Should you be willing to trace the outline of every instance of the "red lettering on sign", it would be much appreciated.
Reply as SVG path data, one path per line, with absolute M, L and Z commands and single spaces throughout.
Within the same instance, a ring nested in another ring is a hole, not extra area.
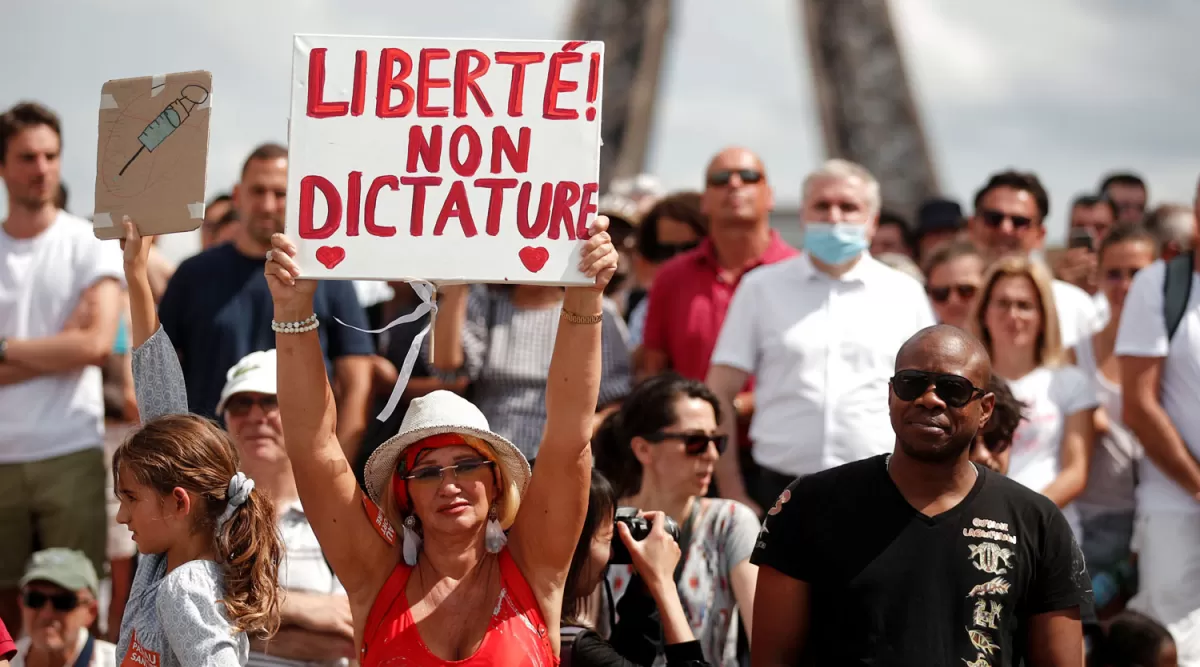
M 427 139 L 421 126 L 413 125 L 409 130 L 408 153 L 406 165 L 406 172 L 411 173 L 418 172 L 417 161 L 419 157 L 425 172 L 436 173 L 440 172 L 440 162 L 442 147 L 443 128 L 439 125 L 433 126 L 430 130 L 430 135 Z
M 381 118 L 406 117 L 412 109 L 415 98 L 413 87 L 404 81 L 412 74 L 413 66 L 411 56 L 400 48 L 384 48 L 381 52 L 378 76 L 376 115 Z M 392 107 L 390 102 L 391 92 L 398 89 L 403 97 L 398 105 Z M 396 62 L 400 64 L 399 72 L 392 73 Z
M 427 187 L 440 185 L 443 179 L 439 177 L 430 176 L 426 177 L 414 177 L 404 176 L 399 179 L 401 184 L 414 186 L 410 222 L 410 236 L 418 237 L 423 234 L 423 217 Z
M 305 239 L 326 239 L 333 235 L 340 225 L 342 213 L 342 201 L 337 189 L 329 180 L 321 176 L 309 175 L 302 179 L 300 184 L 299 237 Z M 314 228 L 314 214 L 315 192 L 318 188 L 326 200 L 327 208 L 326 220 L 320 228 Z
M 590 238 L 590 225 L 591 219 L 598 211 L 597 204 L 592 202 L 593 197 L 598 194 L 598 184 L 594 182 L 590 182 L 582 185 L 582 192 L 580 200 L 580 208 L 577 223 L 577 239 L 584 240 Z
M 509 65 L 513 66 L 510 82 L 510 87 L 507 112 L 510 117 L 521 117 L 523 113 L 523 101 L 526 66 L 542 62 L 545 58 L 545 54 L 538 52 L 497 52 L 494 59 L 497 64 Z
M 311 50 L 309 54 L 307 116 L 315 118 L 325 118 L 346 115 L 349 109 L 349 103 L 342 101 L 328 102 L 323 100 L 323 92 L 326 74 L 325 70 L 326 48 L 316 48 Z
M 518 199 L 517 218 L 518 230 L 524 238 L 535 239 L 545 232 L 549 222 L 550 207 L 555 185 L 551 183 L 542 183 L 537 213 L 533 223 L 529 222 L 529 203 L 532 186 L 531 182 L 523 182 L 520 187 L 518 193 Z
M 560 51 L 551 55 L 549 62 L 549 69 L 543 102 L 543 118 L 551 120 L 572 120 L 580 118 L 576 109 L 563 109 L 558 106 L 558 98 L 560 94 L 575 91 L 579 86 L 578 82 L 561 79 L 563 66 L 569 64 L 583 62 L 583 54 L 576 51 Z
M 500 224 L 500 218 L 503 208 L 504 190 L 517 187 L 518 181 L 514 178 L 501 179 L 491 178 L 475 179 L 473 185 L 477 188 L 485 188 L 490 189 L 488 212 L 485 229 L 487 236 L 498 236 Z
M 365 95 L 367 72 L 367 52 L 364 50 L 357 50 L 355 57 L 355 70 L 353 83 L 352 98 L 350 106 L 350 112 L 352 116 L 362 116 L 365 104 Z
M 463 181 L 454 181 L 451 185 L 450 192 L 443 205 L 436 221 L 433 236 L 442 236 L 449 218 L 454 217 L 458 218 L 466 238 L 475 237 L 478 233 L 471 214 L 468 198 Z
M 571 207 L 578 202 L 580 195 L 580 187 L 578 183 L 561 181 L 555 186 L 553 207 L 550 218 L 548 238 L 556 241 L 560 236 L 560 227 L 565 229 L 567 238 L 573 240 L 577 239 Z
M 510 169 L 518 173 L 526 173 L 528 168 L 531 133 L 531 127 L 519 127 L 517 144 L 515 146 L 507 128 L 500 126 L 493 128 L 490 172 L 494 174 L 500 173 L 502 169 L 501 154 L 507 159 Z
M 417 86 L 417 115 L 422 118 L 433 117 L 439 118 L 448 116 L 448 107 L 444 106 L 429 107 L 429 93 L 431 89 L 451 88 L 451 81 L 447 78 L 434 78 L 430 76 L 430 65 L 432 61 L 450 59 L 450 50 L 442 48 L 426 48 L 421 50 L 418 61 Z
M 466 125 L 458 127 L 452 134 L 450 141 L 450 165 L 459 176 L 471 177 L 478 171 L 482 158 L 482 145 L 478 134 L 472 126 Z M 464 136 L 467 142 L 467 155 L 465 159 L 461 159 L 461 149 Z
M 375 223 L 375 211 L 377 204 L 377 199 L 380 191 L 383 187 L 387 187 L 394 191 L 399 190 L 399 180 L 393 175 L 375 177 L 368 189 L 365 203 L 364 220 L 364 225 L 368 234 L 372 236 L 383 237 L 390 237 L 396 235 L 396 227 L 379 225 Z
M 361 195 L 362 171 L 353 171 L 349 173 L 348 184 L 348 191 L 346 213 L 346 236 L 359 236 L 359 218 L 361 203 Z
M 465 49 L 457 53 L 454 77 L 454 116 L 462 118 L 468 115 L 466 98 L 468 89 L 484 116 L 489 118 L 493 116 L 493 111 L 477 81 L 481 77 L 489 71 L 490 61 L 487 56 L 480 51 L 472 49 Z M 469 66 L 472 59 L 476 61 L 474 67 Z

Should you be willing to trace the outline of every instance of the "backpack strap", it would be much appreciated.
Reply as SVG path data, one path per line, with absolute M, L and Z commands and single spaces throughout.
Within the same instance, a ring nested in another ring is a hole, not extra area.
M 560 636 L 561 640 L 560 649 L 560 660 L 559 667 L 571 667 L 573 647 L 575 642 L 579 636 L 589 629 L 577 626 L 567 626 L 560 629 Z
M 1195 269 L 1193 252 L 1179 255 L 1166 263 L 1163 289 L 1164 299 L 1163 303 L 1164 315 L 1168 340 L 1172 340 L 1181 323 L 1188 306 L 1193 279 L 1192 275 Z

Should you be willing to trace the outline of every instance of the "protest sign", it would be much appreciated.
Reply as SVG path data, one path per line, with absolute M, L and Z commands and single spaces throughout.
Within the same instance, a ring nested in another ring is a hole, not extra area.
M 286 227 L 298 246 L 297 260 L 303 277 L 327 279 L 420 279 L 437 282 L 505 282 L 558 285 L 591 283 L 578 269 L 580 247 L 597 212 L 603 43 L 595 42 L 529 41 L 296 35 L 294 49 Z
M 210 72 L 194 71 L 107 81 L 101 89 L 95 199 L 94 234 L 101 239 L 121 238 L 124 234 L 121 222 L 125 215 L 134 220 L 141 234 L 154 235 L 195 230 L 203 221 L 211 104 L 212 78 Z

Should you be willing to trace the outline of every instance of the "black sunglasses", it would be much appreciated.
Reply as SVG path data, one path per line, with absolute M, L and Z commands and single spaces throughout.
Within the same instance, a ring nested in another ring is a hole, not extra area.
M 270 412 L 278 409 L 278 401 L 277 396 L 267 395 L 256 397 L 245 395 L 236 395 L 229 398 L 225 404 L 225 409 L 234 416 L 239 417 L 243 417 L 247 415 L 256 404 L 265 412 Z
M 737 175 L 743 184 L 755 184 L 761 181 L 764 176 L 761 171 L 754 169 L 736 169 L 734 170 L 720 170 L 712 172 L 707 176 L 706 181 L 709 186 L 718 187 L 729 185 L 732 179 L 733 175 Z
M 923 395 L 932 384 L 936 396 L 951 408 L 962 408 L 976 398 L 984 396 L 985 390 L 975 387 L 968 379 L 957 375 L 914 370 L 904 370 L 896 373 L 891 379 L 892 390 L 899 399 L 905 401 L 914 401 Z
M 30 609 L 41 610 L 48 600 L 56 612 L 69 612 L 79 607 L 79 596 L 71 591 L 51 595 L 38 590 L 26 590 L 23 596 L 23 605 Z
M 663 262 L 677 255 L 695 248 L 699 242 L 689 242 L 687 243 L 670 244 L 658 243 L 648 249 L 643 256 L 646 260 L 653 262 Z
M 1001 226 L 1006 218 L 1010 220 L 1014 229 L 1023 229 L 1031 227 L 1034 221 L 1031 217 L 1022 216 L 1008 215 L 1000 211 L 988 209 L 985 209 L 980 212 L 980 217 L 986 225 L 993 228 L 997 228 Z
M 671 439 L 683 441 L 685 448 L 685 452 L 690 456 L 699 456 L 706 453 L 710 444 L 715 445 L 718 454 L 722 454 L 728 446 L 728 437 L 722 434 L 712 435 L 701 433 L 688 433 L 658 432 L 644 438 L 648 441 L 657 444 Z
M 927 287 L 927 292 L 932 301 L 939 303 L 944 303 L 948 301 L 952 292 L 958 295 L 961 300 L 967 301 L 973 298 L 978 291 L 978 286 L 969 284 L 955 284 L 955 285 L 939 287 Z

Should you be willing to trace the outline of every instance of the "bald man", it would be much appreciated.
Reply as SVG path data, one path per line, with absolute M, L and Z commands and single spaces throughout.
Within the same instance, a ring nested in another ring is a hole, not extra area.
M 861 460 L 796 480 L 770 510 L 751 562 L 759 565 L 751 655 L 754 666 L 860 664 L 980 667 L 988 666 L 1083 667 L 1082 615 L 1091 613 L 1091 588 L 1083 558 L 1059 509 L 1045 497 L 969 461 L 971 443 L 991 415 L 996 397 L 985 390 L 992 370 L 983 345 L 959 328 L 941 325 L 920 330 L 899 349 L 890 386 L 889 413 L 896 439 L 893 453 Z

